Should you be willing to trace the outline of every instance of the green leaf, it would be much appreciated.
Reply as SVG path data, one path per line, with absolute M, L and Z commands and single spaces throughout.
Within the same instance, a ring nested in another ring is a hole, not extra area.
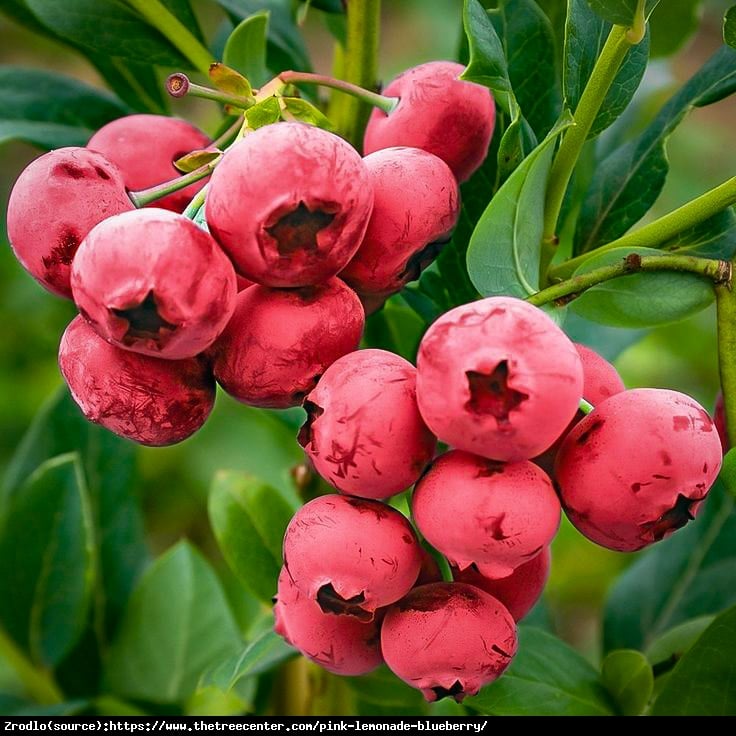
M 736 607 L 733 607 L 716 618 L 678 663 L 670 675 L 652 709 L 652 715 L 677 715 L 686 716 L 707 715 L 736 716 Z
M 630 274 L 608 281 L 588 289 L 570 304 L 571 309 L 589 320 L 616 327 L 641 328 L 678 321 L 698 312 L 713 302 L 714 294 L 711 281 L 695 274 L 669 271 Z M 593 255 L 575 271 L 574 276 L 586 273 L 598 268 L 619 263 L 630 253 L 635 252 L 641 256 L 662 254 L 658 250 L 646 248 L 627 248 L 623 247 Z
M 345 683 L 353 692 L 359 703 L 359 709 L 368 714 L 374 713 L 376 708 L 380 708 L 383 714 L 398 714 L 394 711 L 416 714 L 422 713 L 426 710 L 426 705 L 420 692 L 400 681 L 387 667 L 383 666 L 370 674 L 346 679 Z
M 134 591 L 116 637 L 111 646 L 105 669 L 105 684 L 118 696 L 158 703 L 182 703 L 194 692 L 201 673 L 214 662 L 240 648 L 241 640 L 218 579 L 205 559 L 188 542 L 181 542 L 161 556 L 147 571 Z
M 210 66 L 208 75 L 214 86 L 221 91 L 233 95 L 239 96 L 247 99 L 253 102 L 253 91 L 250 82 L 239 72 L 223 63 L 214 63 Z
M 247 77 L 253 87 L 258 87 L 268 80 L 269 74 L 266 64 L 266 52 L 269 22 L 269 11 L 261 11 L 245 19 L 238 24 L 228 38 L 224 48 L 223 60 L 225 64 L 237 70 Z
M 404 305 L 401 296 L 395 296 L 388 300 L 384 307 L 367 318 L 364 336 L 365 344 L 371 347 L 375 347 L 390 351 L 400 355 L 411 362 L 415 362 L 417 349 L 426 327 L 426 323 L 415 311 Z
M 304 41 L 295 21 L 294 9 L 291 0 L 216 0 L 218 4 L 239 20 L 244 20 L 261 11 L 268 11 L 269 21 L 267 43 L 267 64 L 270 71 L 274 73 L 289 69 L 308 71 L 311 66 Z
M 662 244 L 661 249 L 673 253 L 680 253 L 715 259 L 731 260 L 736 254 L 736 213 L 733 207 L 729 208 L 715 215 L 704 222 L 687 229 Z
M 512 88 L 504 49 L 501 41 L 489 17 L 488 12 L 478 0 L 464 0 L 463 17 L 463 23 L 469 46 L 470 60 L 462 76 L 463 79 L 485 85 L 497 92 L 511 92 Z
M 0 143 L 9 140 L 22 140 L 46 149 L 68 146 L 83 146 L 95 131 L 103 125 L 131 111 L 110 94 L 94 88 L 69 77 L 51 72 L 12 66 L 1 66 L 0 71 Z
M 75 452 L 50 459 L 41 465 L 5 506 L 0 521 L 0 601 L 0 621 L 7 632 L 39 665 L 50 667 L 57 665 L 77 642 L 84 629 L 92 597 L 95 575 L 94 534 L 90 507 L 79 457 Z
M 284 532 L 295 510 L 271 487 L 252 477 L 242 473 L 222 471 L 215 478 L 210 492 L 209 513 L 214 532 L 224 556 L 231 568 L 247 588 L 263 601 L 269 602 L 274 594 L 282 563 L 281 550 Z
M 36 416 L 9 464 L 2 485 L 2 501 L 7 504 L 20 492 L 22 485 L 38 466 L 50 458 L 69 452 L 77 452 L 80 457 L 90 499 L 100 566 L 98 581 L 100 588 L 96 598 L 103 607 L 107 632 L 111 632 L 148 557 L 141 514 L 135 494 L 135 446 L 85 419 L 65 388 L 56 392 Z
M 586 0 L 591 8 L 603 18 L 609 22 L 615 24 L 630 27 L 634 21 L 638 4 L 643 0 Z M 658 4 L 660 0 L 646 0 L 645 5 L 645 14 L 648 16 Z
M 641 339 L 646 332 L 642 330 L 623 329 L 610 327 L 585 319 L 577 314 L 568 312 L 563 326 L 566 333 L 574 342 L 579 342 L 592 348 L 611 363 L 625 350 Z
M 591 250 L 622 235 L 648 212 L 663 188 L 669 168 L 665 148 L 669 136 L 690 110 L 716 102 L 736 91 L 736 51 L 724 46 L 668 101 L 649 126 L 635 139 L 616 149 L 597 165 L 595 175 L 584 198 L 575 236 L 575 253 L 582 253 Z
M 297 121 L 304 122 L 331 131 L 333 127 L 330 121 L 317 107 L 308 101 L 301 98 L 291 97 L 282 97 L 281 102 L 284 108 L 282 114 L 285 119 L 292 119 Z
M 274 668 L 291 657 L 296 656 L 297 652 L 286 644 L 282 638 L 269 628 L 253 641 L 248 644 L 242 652 L 227 656 L 221 661 L 215 662 L 203 675 L 200 687 L 212 686 L 223 692 L 228 692 L 245 679 L 256 676 Z
M 665 668 L 671 668 L 692 646 L 715 619 L 715 615 L 707 615 L 692 619 L 670 629 L 659 637 L 647 648 L 646 653 L 647 658 L 656 671 Z
M 62 0 L 26 0 L 26 4 L 40 22 L 62 38 L 85 50 L 135 62 L 145 61 L 150 64 L 190 69 L 191 65 L 173 45 L 157 31 L 150 26 L 126 5 L 118 0 L 74 0 L 73 4 Z
M 652 668 L 647 659 L 641 652 L 634 650 L 617 650 L 608 654 L 602 665 L 602 682 L 609 692 L 623 715 L 630 716 L 639 715 L 643 713 L 652 695 L 654 684 L 654 677 Z
M 571 117 L 566 114 L 544 141 L 528 156 L 498 191 L 481 217 L 472 235 L 467 253 L 468 272 L 474 285 L 483 296 L 506 294 L 524 298 L 536 292 L 539 284 L 540 248 L 543 226 L 544 202 L 547 180 L 557 138 L 571 123 Z
M 736 603 L 736 513 L 735 507 L 736 475 L 736 452 L 732 451 L 726 458 L 718 481 L 711 491 L 696 520 L 673 536 L 659 543 L 639 558 L 615 583 L 606 606 L 604 622 L 604 642 L 606 649 L 623 648 L 646 649 L 665 632 L 677 625 L 696 617 L 716 613 Z
M 732 6 L 725 15 L 724 22 L 723 35 L 725 43 L 731 47 L 736 49 L 736 6 Z
M 563 79 L 566 104 L 571 110 L 575 110 L 611 29 L 611 24 L 592 12 L 586 0 L 569 0 L 569 9 L 565 30 L 565 45 Z M 627 53 L 602 104 L 588 137 L 592 138 L 598 135 L 615 121 L 629 104 L 643 77 L 647 65 L 649 53 L 649 35 L 647 34 L 642 42 L 631 48 Z
M 507 672 L 498 680 L 481 690 L 479 694 L 464 701 L 463 705 L 471 710 L 488 715 L 613 715 L 613 708 L 608 693 L 600 681 L 598 673 L 584 658 L 569 646 L 551 634 L 531 627 L 521 626 L 519 630 L 519 649 Z
M 254 130 L 277 122 L 281 119 L 281 109 L 279 100 L 275 97 L 269 97 L 246 110 L 245 114 L 249 127 Z
M 669 56 L 681 49 L 697 30 L 699 26 L 702 4 L 702 0 L 667 0 L 666 7 L 663 7 L 661 12 L 655 13 L 650 21 L 651 41 L 651 56 L 655 58 Z

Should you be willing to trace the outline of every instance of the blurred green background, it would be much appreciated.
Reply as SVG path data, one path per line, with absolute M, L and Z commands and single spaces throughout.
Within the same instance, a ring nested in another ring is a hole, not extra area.
M 206 496 L 213 472 L 221 468 L 247 470 L 289 493 L 294 493 L 288 469 L 301 461 L 300 451 L 293 438 L 300 419 L 298 410 L 284 418 L 242 407 L 220 392 L 215 412 L 201 433 L 175 448 L 139 450 L 140 494 L 152 547 L 157 552 L 184 536 L 216 556 L 207 521 Z M 74 313 L 73 306 L 44 292 L 18 265 L 7 244 L 3 218 L 0 253 L 0 468 L 5 465 L 42 402 L 61 384 L 56 363 L 56 351 L 61 332 Z M 686 322 L 653 330 L 619 356 L 616 363 L 628 387 L 653 386 L 674 388 L 690 393 L 710 409 L 718 388 L 714 313 L 709 310 Z M 547 595 L 548 612 L 558 633 L 594 658 L 597 648 L 601 604 L 613 577 L 633 559 L 592 546 L 566 525 L 555 543 L 552 578 Z M 670 139 L 671 174 L 652 216 L 663 214 L 733 175 L 736 170 L 736 147 L 733 142 L 736 100 L 732 99 L 693 112 Z M 406 66 L 432 59 L 453 57 L 460 31 L 460 0 L 392 0 L 384 3 L 381 77 L 386 80 Z M 704 17 L 698 33 L 671 60 L 653 63 L 643 85 L 644 109 L 655 110 L 672 89 L 696 70 L 721 42 L 721 20 L 729 2 L 711 0 L 703 6 Z M 0 16 L 0 63 L 53 69 L 101 86 L 94 70 L 79 56 L 67 48 L 34 35 Z M 39 152 L 28 146 L 15 143 L 0 145 L 0 201 L 3 207 L 18 172 Z M 330 38 L 318 13 L 309 14 L 304 29 L 316 70 L 330 70 Z M 217 127 L 218 109 L 203 102 L 176 102 L 172 106 L 174 114 L 188 117 L 210 133 Z M 204 29 L 216 29 L 223 18 L 214 5 L 204 0 L 194 3 Z M 669 31 L 654 24 L 655 42 L 666 46 Z M 663 5 L 688 7 L 691 3 L 674 0 L 663 0 Z

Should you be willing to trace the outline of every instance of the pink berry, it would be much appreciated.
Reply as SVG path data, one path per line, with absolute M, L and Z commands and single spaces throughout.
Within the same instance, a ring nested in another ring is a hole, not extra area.
M 59 353 L 59 366 L 73 397 L 87 419 L 99 424 L 117 434 L 145 445 L 158 446 L 174 444 L 187 438 L 203 425 L 213 406 L 215 397 L 214 381 L 204 361 L 199 358 L 176 361 L 161 360 L 117 348 L 101 338 L 79 315 L 70 324 L 62 337 Z
M 206 219 L 211 231 L 232 259 L 238 272 L 257 283 L 275 287 L 300 287 L 324 282 L 344 268 L 359 246 L 365 232 L 373 203 L 373 192 L 367 171 L 358 153 L 339 137 L 313 126 L 297 123 L 279 123 L 261 128 L 230 148 L 212 176 L 207 199 Z
M 666 537 L 693 519 L 718 473 L 722 459 L 721 443 L 711 418 L 695 400 L 679 392 L 657 389 L 634 389 L 615 395 L 600 404 L 569 433 L 557 456 L 556 473 L 563 506 L 570 520 L 586 537 L 603 546 L 620 551 L 638 550 Z
M 374 207 L 364 239 L 358 251 L 340 276 L 359 293 L 386 295 L 400 291 L 406 283 L 418 278 L 423 268 L 430 264 L 448 240 L 459 216 L 459 191 L 451 170 L 440 158 L 424 151 L 413 148 L 388 148 L 373 153 L 364 159 L 375 192 Z
M 415 534 L 407 519 L 391 507 L 376 501 L 334 494 L 317 497 L 301 508 L 292 519 L 285 534 L 283 549 L 285 566 L 294 584 L 312 600 L 316 600 L 323 611 L 353 616 L 363 621 L 373 620 L 376 609 L 395 603 L 411 589 L 418 577 L 422 562 L 421 550 Z
M 237 290 L 239 294 L 239 292 L 243 291 L 253 285 L 253 282 L 239 275 L 236 275 Z
M 497 460 L 518 461 L 535 457 L 551 446 L 575 416 L 583 390 L 583 373 L 580 359 L 572 342 L 543 311 L 519 299 L 508 297 L 492 297 L 458 307 L 441 316 L 428 330 L 421 342 L 418 358 L 417 395 L 420 410 L 426 423 L 439 439 L 456 448 Z
M 543 551 L 519 567 L 509 576 L 499 579 L 493 579 L 483 575 L 475 565 L 463 571 L 453 570 L 453 575 L 456 581 L 472 585 L 483 590 L 497 599 L 508 609 L 515 621 L 519 621 L 525 617 L 541 597 L 549 575 L 551 556 L 548 546 Z
M 358 347 L 364 324 L 364 316 L 361 304 L 354 292 L 334 277 L 320 286 L 282 290 L 255 285 L 238 294 L 234 314 L 223 333 L 211 349 L 216 380 L 230 394 L 243 403 L 261 407 L 282 408 L 300 405 L 324 372 L 334 361 Z
M 458 79 L 464 70 L 464 65 L 446 61 L 434 61 L 411 68 L 394 79 L 383 91 L 386 96 L 400 98 L 397 107 L 389 114 L 377 109 L 371 115 L 364 138 L 364 151 L 367 155 L 378 150 L 395 146 L 408 146 L 422 149 L 439 157 L 448 164 L 459 181 L 466 181 L 482 163 L 487 154 L 495 123 L 495 104 L 490 91 L 485 87 Z
M 532 462 L 502 464 L 460 451 L 450 451 L 437 459 L 417 484 L 412 499 L 412 512 L 415 523 L 428 542 L 447 557 L 451 564 L 463 570 L 475 563 L 482 568 L 485 575 L 497 578 L 505 577 L 537 555 L 551 542 L 559 526 L 561 512 L 559 502 L 548 476 Z
M 75 301 L 83 316 L 103 338 L 118 346 L 147 355 L 170 359 L 193 357 L 208 348 L 225 327 L 234 310 L 236 293 L 235 273 L 229 260 L 210 236 L 182 215 L 159 209 L 144 209 L 113 216 L 93 228 L 80 246 L 72 268 L 71 283 Z
M 363 675 L 378 667 L 383 661 L 380 649 L 380 633 L 377 621 L 362 622 L 352 616 L 341 616 L 323 612 L 317 603 L 299 590 L 292 582 L 286 568 L 282 568 L 278 583 L 278 591 L 274 608 L 275 621 L 274 630 L 307 658 L 333 673 L 346 676 Z
M 423 422 L 416 403 L 416 368 L 399 356 L 383 350 L 371 349 L 353 352 L 339 359 L 329 367 L 304 403 L 308 416 L 298 438 L 318 473 L 341 492 L 368 498 L 386 498 L 406 489 L 416 481 L 434 454 L 436 441 Z
M 96 132 L 87 144 L 87 148 L 99 152 L 121 169 L 128 190 L 134 191 L 146 189 L 181 176 L 182 172 L 173 165 L 175 161 L 190 152 L 210 146 L 210 139 L 200 130 L 186 121 L 162 115 L 136 114 L 123 117 L 109 123 Z M 182 213 L 191 200 L 207 182 L 203 179 L 157 201 L 153 206 Z
M 517 650 L 516 626 L 510 614 L 500 602 L 480 589 L 463 583 L 435 583 L 416 588 L 386 613 L 381 632 L 381 647 L 386 664 L 402 680 L 421 691 L 429 702 L 452 696 L 459 703 L 467 696 L 475 695 L 481 687 L 496 680 L 510 664 Z
M 62 148 L 42 155 L 26 167 L 16 182 L 10 195 L 7 214 L 8 237 L 16 256 L 27 271 L 49 291 L 63 297 L 71 298 L 70 275 L 71 265 L 79 245 L 93 227 L 106 218 L 135 208 L 127 194 L 122 174 L 117 167 L 100 154 L 81 148 Z
M 714 412 L 714 423 L 722 445 L 724 453 L 730 449 L 730 443 L 728 439 L 728 435 L 723 394 L 719 391 L 716 401 Z

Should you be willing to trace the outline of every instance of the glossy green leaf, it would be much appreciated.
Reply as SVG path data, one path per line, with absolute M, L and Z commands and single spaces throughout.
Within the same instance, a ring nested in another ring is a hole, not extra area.
M 194 692 L 201 673 L 213 663 L 239 649 L 243 645 L 218 579 L 205 559 L 188 542 L 181 542 L 158 559 L 145 573 L 133 593 L 116 637 L 110 649 L 105 668 L 105 683 L 112 692 L 122 697 L 161 703 L 182 703 Z
M 247 645 L 242 651 L 227 656 L 213 664 L 202 677 L 201 687 L 212 686 L 223 692 L 228 692 L 246 678 L 253 677 L 272 669 L 292 657 L 296 656 L 297 652 L 286 644 L 283 639 L 270 628 Z
M 64 39 L 83 49 L 121 59 L 158 65 L 190 69 L 191 65 L 171 43 L 126 5 L 116 0 L 74 0 L 73 6 L 64 0 L 25 0 L 28 7 L 42 24 Z
M 310 124 L 328 130 L 332 130 L 332 125 L 328 118 L 314 105 L 308 101 L 301 98 L 291 97 L 282 97 L 281 101 L 284 108 L 282 112 L 283 119 L 290 119 Z
M 220 548 L 230 567 L 249 590 L 263 601 L 269 602 L 276 591 L 276 585 L 282 562 L 281 549 L 284 532 L 295 510 L 273 488 L 250 476 L 240 473 L 221 471 L 215 478 L 210 492 L 209 511 L 211 523 Z
M 464 700 L 463 705 L 473 711 L 488 715 L 614 715 L 613 705 L 597 671 L 576 651 L 556 637 L 539 629 L 521 626 L 519 630 L 519 650 L 508 670 L 500 679 L 482 689 L 478 695 Z
M 668 0 L 657 13 L 653 14 L 650 20 L 651 44 L 651 54 L 653 58 L 669 56 L 679 51 L 696 32 L 699 25 L 703 0 Z
M 736 49 L 736 6 L 732 6 L 727 12 L 724 19 L 724 24 L 723 35 L 725 43 L 731 47 Z
M 586 0 L 570 0 L 565 32 L 565 48 L 563 78 L 566 103 L 571 110 L 575 110 L 611 29 L 611 25 L 593 12 Z M 612 124 L 629 104 L 643 77 L 647 65 L 649 53 L 649 34 L 643 41 L 629 50 L 603 102 L 589 134 L 589 138 L 595 137 Z
M 668 101 L 648 127 L 638 137 L 613 151 L 597 166 L 596 173 L 584 198 L 575 235 L 575 251 L 579 253 L 589 251 L 622 235 L 648 212 L 664 186 L 669 167 L 665 147 L 668 137 L 691 109 L 715 103 L 736 91 L 736 51 L 724 46 Z
M 136 482 L 134 445 L 87 421 L 64 388 L 55 393 L 36 416 L 7 468 L 2 487 L 2 495 L 6 503 L 20 492 L 22 485 L 38 466 L 50 458 L 73 451 L 79 454 L 90 499 L 100 566 L 98 580 L 100 587 L 97 596 L 103 607 L 106 631 L 111 632 L 148 557 L 142 519 L 134 489 Z
M 646 651 L 647 659 L 655 669 L 655 674 L 662 670 L 670 670 L 692 646 L 715 619 L 715 615 L 706 615 L 689 620 L 670 629 L 652 642 Z
M 636 15 L 638 4 L 643 0 L 586 0 L 593 10 L 608 22 L 629 27 L 633 24 Z M 645 12 L 648 16 L 658 4 L 660 0 L 645 0 Z
M 462 76 L 466 80 L 485 85 L 495 91 L 510 93 L 512 89 L 506 57 L 503 45 L 490 19 L 487 11 L 478 0 L 464 0 L 463 19 L 465 33 L 468 39 L 470 59 L 467 67 Z
M 604 628 L 604 642 L 606 649 L 633 648 L 645 650 L 665 632 L 677 625 L 696 617 L 716 613 L 736 603 L 736 497 L 736 454 L 733 450 L 727 457 L 719 479 L 695 521 L 646 552 L 621 576 L 612 589 L 605 611 Z
M 69 77 L 46 71 L 3 65 L 0 69 L 0 143 L 9 140 L 23 140 L 45 149 L 69 146 L 83 146 L 95 131 L 103 125 L 130 112 L 121 102 L 111 95 Z
M 281 107 L 278 99 L 274 97 L 269 97 L 246 110 L 245 114 L 249 127 L 254 130 L 277 122 L 281 119 Z
M 712 283 L 707 279 L 695 274 L 663 271 L 632 274 L 604 282 L 584 292 L 570 304 L 570 309 L 592 321 L 616 327 L 642 328 L 681 320 L 707 307 L 715 299 Z M 658 250 L 643 248 L 616 248 L 593 255 L 575 271 L 575 275 L 583 274 L 598 268 L 619 263 L 633 251 L 642 256 L 662 254 Z
M 561 120 L 542 143 L 528 156 L 498 191 L 479 220 L 471 238 L 467 253 L 468 272 L 474 285 L 483 296 L 506 294 L 525 298 L 537 291 L 539 280 L 540 254 L 546 186 L 557 137 L 572 123 L 569 114 Z
M 603 661 L 601 679 L 617 706 L 622 715 L 633 716 L 642 714 L 650 700 L 654 686 L 654 676 L 652 668 L 647 659 L 641 652 L 634 650 L 617 650 L 610 653 Z
M 245 19 L 238 24 L 228 38 L 224 48 L 223 62 L 246 76 L 253 87 L 258 87 L 268 80 L 269 74 L 266 64 L 266 50 L 269 21 L 269 14 L 267 10 L 255 14 Z
M 704 222 L 687 229 L 662 244 L 661 249 L 668 252 L 695 255 L 708 258 L 730 260 L 736 255 L 736 211 L 731 207 L 708 219 Z
M 75 452 L 56 457 L 41 464 L 5 505 L 0 520 L 0 619 L 3 628 L 39 665 L 50 667 L 57 665 L 74 646 L 84 630 L 92 598 L 96 569 L 92 515 L 79 457 Z
M 419 343 L 426 328 L 426 323 L 415 311 L 404 305 L 402 297 L 396 296 L 388 300 L 384 307 L 367 318 L 364 339 L 366 345 L 391 351 L 403 357 L 411 362 L 415 361 Z
M 736 716 L 736 607 L 733 607 L 716 618 L 678 663 L 670 675 L 652 709 L 652 715 L 701 716 Z

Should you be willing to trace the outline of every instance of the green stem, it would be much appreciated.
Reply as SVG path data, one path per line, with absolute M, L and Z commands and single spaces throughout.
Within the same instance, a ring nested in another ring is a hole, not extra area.
M 361 87 L 375 90 L 378 79 L 378 59 L 380 32 L 381 0 L 350 0 L 346 5 L 347 23 L 344 62 L 345 80 Z M 361 151 L 363 134 L 371 111 L 370 104 L 367 100 L 356 97 L 347 102 L 344 109 L 344 117 L 340 122 L 338 129 L 341 134 L 357 148 Z M 378 106 L 386 112 L 391 112 Z
M 189 203 L 181 215 L 189 219 L 193 219 L 197 214 L 205 202 L 207 192 L 209 184 L 207 184 L 201 189 Z
M 676 254 L 640 256 L 634 253 L 614 264 L 598 268 L 546 288 L 529 297 L 526 301 L 537 306 L 554 303 L 558 306 L 563 306 L 594 286 L 613 279 L 640 272 L 667 271 L 688 272 L 708 278 L 716 284 L 727 282 L 730 277 L 731 268 L 729 262 Z
M 207 163 L 191 172 L 175 179 L 147 189 L 133 192 L 133 191 L 128 192 L 129 196 L 135 207 L 139 208 L 143 207 L 204 178 L 210 175 L 222 158 L 221 156 L 216 159 Z
M 280 73 L 278 77 L 284 84 L 307 84 L 321 86 L 340 91 L 370 106 L 378 107 L 388 114 L 398 105 L 398 98 L 391 98 L 369 90 L 352 83 L 324 75 L 305 72 L 287 71 Z
M 582 398 L 579 404 L 579 409 L 582 413 L 586 415 L 592 412 L 595 407 L 590 403 Z
M 31 662 L 4 630 L 0 629 L 0 656 L 7 662 L 18 677 L 28 695 L 39 704 L 48 705 L 64 702 L 63 694 L 55 682 L 51 674 L 36 667 Z
M 736 176 L 668 214 L 593 251 L 571 259 L 550 270 L 549 276 L 552 281 L 567 278 L 583 263 L 592 256 L 616 248 L 625 247 L 658 248 L 684 231 L 706 221 L 736 203 Z
M 729 279 L 726 283 L 721 284 L 716 287 L 719 365 L 721 385 L 723 394 L 726 423 L 730 447 L 736 447 L 736 294 L 733 290 L 733 286 Z
M 611 31 L 591 74 L 574 114 L 574 125 L 565 134 L 553 164 L 550 174 L 545 208 L 543 244 L 543 261 L 548 263 L 553 255 L 557 242 L 556 228 L 565 194 L 576 164 L 603 102 L 631 45 L 627 36 L 628 30 L 621 26 L 614 26 Z
M 205 46 L 201 43 L 177 17 L 173 15 L 160 0 L 126 0 L 127 4 L 138 12 L 149 24 L 155 28 L 176 48 L 188 59 L 195 69 L 207 75 L 210 64 L 214 62 L 212 56 Z
M 183 97 L 187 95 L 203 99 L 214 101 L 224 105 L 231 105 L 243 109 L 247 109 L 255 104 L 255 98 L 247 98 L 236 95 L 232 95 L 224 92 L 191 82 L 185 74 L 178 72 L 168 76 L 166 83 L 166 88 L 169 94 L 174 97 Z

